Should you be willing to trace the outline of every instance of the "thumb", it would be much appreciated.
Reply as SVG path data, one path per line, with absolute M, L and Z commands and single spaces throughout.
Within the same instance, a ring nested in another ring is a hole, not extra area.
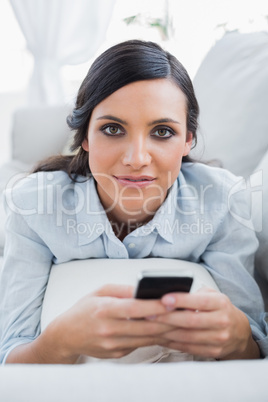
M 208 287 L 204 285 L 200 287 L 196 292 L 197 293 L 217 293 L 217 291 L 215 289 Z

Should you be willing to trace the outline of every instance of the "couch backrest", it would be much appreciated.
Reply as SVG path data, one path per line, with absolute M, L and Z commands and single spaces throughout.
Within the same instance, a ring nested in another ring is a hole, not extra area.
M 222 162 L 224 167 L 239 175 L 248 176 L 255 168 L 268 148 L 268 120 L 267 116 L 268 104 L 268 32 L 261 32 L 242 34 L 235 32 L 226 34 L 209 52 L 203 61 L 194 80 L 194 86 L 200 106 L 200 132 L 205 141 L 203 160 L 218 159 Z M 202 151 L 203 143 L 198 147 L 199 155 Z
M 194 80 L 194 86 L 200 106 L 200 130 L 202 137 L 196 152 L 197 157 L 201 155 L 204 147 L 203 160 L 219 159 L 223 166 L 236 174 L 251 178 L 247 185 L 252 187 L 251 208 L 251 215 L 260 245 L 256 255 L 255 268 L 255 276 L 261 288 L 267 309 L 268 309 L 268 150 L 268 119 L 267 115 L 268 107 L 268 32 L 261 32 L 246 34 L 234 32 L 225 35 L 209 52 L 202 63 Z M 253 176 L 254 171 L 259 176 Z

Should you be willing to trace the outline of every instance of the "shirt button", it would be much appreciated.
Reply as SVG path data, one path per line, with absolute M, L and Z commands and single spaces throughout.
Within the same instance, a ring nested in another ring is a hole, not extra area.
M 129 243 L 128 246 L 131 250 L 132 249 L 136 247 L 135 243 Z

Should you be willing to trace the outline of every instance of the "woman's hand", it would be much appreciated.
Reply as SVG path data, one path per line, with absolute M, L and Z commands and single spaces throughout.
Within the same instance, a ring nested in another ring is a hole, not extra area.
M 211 289 L 203 289 L 193 294 L 177 293 L 165 295 L 161 300 L 164 306 L 169 310 L 169 314 L 158 316 L 154 321 L 177 327 L 164 335 L 165 340 L 169 340 L 168 347 L 199 356 L 221 359 L 259 358 L 260 354 L 258 346 L 252 337 L 251 330 L 248 320 L 245 314 L 233 305 L 227 296 Z M 179 308 L 184 310 L 174 310 Z
M 168 341 L 163 338 L 163 334 L 173 329 L 172 324 L 142 319 L 144 318 L 161 314 L 166 314 L 166 309 L 160 300 L 154 300 L 146 301 L 133 299 L 133 287 L 128 286 L 108 285 L 99 290 L 84 297 L 66 312 L 59 317 L 55 319 L 45 331 L 50 332 L 50 338 L 54 332 L 53 339 L 57 340 L 57 349 L 60 354 L 62 361 L 73 362 L 82 354 L 99 358 L 118 358 L 128 354 L 135 349 L 139 347 L 158 344 L 163 344 Z
M 233 305 L 225 295 L 208 289 L 192 294 L 177 293 L 166 295 L 160 300 L 139 300 L 133 299 L 133 288 L 129 286 L 107 285 L 99 290 L 84 297 L 71 308 L 53 321 L 38 338 L 28 344 L 21 345 L 12 350 L 7 359 L 7 363 L 74 363 L 81 354 L 102 358 L 118 358 L 128 354 L 137 348 L 157 344 L 204 357 L 210 357 L 221 359 L 260 358 L 259 349 L 251 334 L 251 330 L 247 317 Z

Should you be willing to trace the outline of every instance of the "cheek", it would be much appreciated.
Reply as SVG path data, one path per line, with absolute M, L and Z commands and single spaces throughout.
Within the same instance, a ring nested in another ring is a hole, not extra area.
M 160 154 L 158 159 L 162 166 L 163 171 L 164 170 L 169 170 L 171 171 L 176 170 L 180 168 L 183 155 L 183 151 L 179 148 L 176 148 L 176 146 L 172 146 L 169 150 L 165 150 Z
M 88 138 L 89 156 L 88 154 L 89 161 L 89 165 L 92 172 L 97 168 L 98 170 L 98 166 L 102 163 L 103 150 L 102 149 L 100 150 L 101 143 L 100 145 L 99 142 L 95 137 L 95 133 L 93 133 L 89 132 L 88 136 L 89 140 Z
M 179 174 L 181 167 L 181 157 L 179 156 L 176 157 L 174 156 L 170 158 L 168 168 L 167 166 L 167 170 L 170 172 L 169 174 L 172 181 L 175 181 Z
M 99 173 L 100 173 L 100 169 L 102 166 L 102 170 L 104 169 L 106 160 L 108 159 L 104 158 L 103 159 L 103 154 L 100 152 L 96 152 L 93 151 L 89 152 L 89 166 L 92 173 L 96 172 Z
M 167 150 L 162 154 L 158 160 L 158 169 L 159 169 L 161 173 L 161 177 L 162 185 L 170 187 L 170 185 L 174 183 L 178 176 L 181 168 L 182 159 L 183 153 L 183 151 L 180 146 L 176 149 L 174 145 L 169 151 L 168 153 Z
M 116 161 L 115 155 L 113 151 L 106 146 L 103 146 L 103 144 L 97 144 L 93 142 L 90 144 L 89 159 L 89 166 L 92 173 L 96 172 L 97 173 L 108 173 L 111 167 L 113 167 Z

